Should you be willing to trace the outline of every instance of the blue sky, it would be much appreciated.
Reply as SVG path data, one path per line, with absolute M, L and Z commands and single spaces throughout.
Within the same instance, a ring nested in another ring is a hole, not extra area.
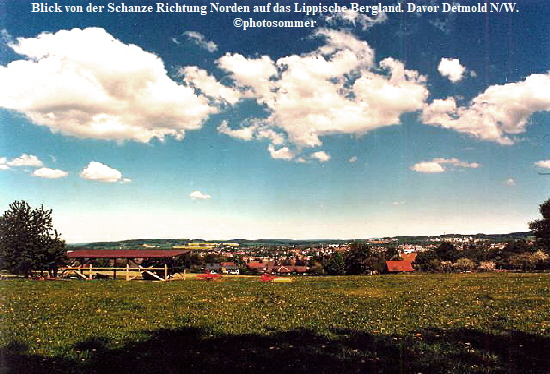
M 354 13 L 350 11 L 309 16 L 299 13 L 214 13 L 208 2 L 192 0 L 181 4 L 207 6 L 209 13 L 44 13 L 32 12 L 31 1 L 0 0 L 0 205 L 5 210 L 12 201 L 21 199 L 53 209 L 55 226 L 69 243 L 136 238 L 194 238 L 217 239 L 246 238 L 364 238 L 384 236 L 495 233 L 527 230 L 527 223 L 539 216 L 538 205 L 548 198 L 550 175 L 549 129 L 550 117 L 550 11 L 544 1 L 519 1 L 515 12 Z M 237 28 L 232 25 L 237 16 L 245 20 L 315 20 L 315 28 Z M 124 1 L 126 5 L 157 5 L 151 1 Z M 90 1 L 57 1 L 58 5 L 77 4 L 89 5 Z M 268 1 L 241 1 L 239 5 L 266 5 Z M 442 5 L 436 1 L 416 1 L 417 5 Z M 94 1 L 94 5 L 108 5 L 109 1 Z

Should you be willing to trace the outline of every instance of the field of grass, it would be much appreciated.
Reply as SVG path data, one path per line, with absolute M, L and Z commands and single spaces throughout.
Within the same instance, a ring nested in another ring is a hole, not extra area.
M 351 276 L 343 277 L 302 277 L 285 284 L 261 283 L 258 278 L 225 278 L 220 282 L 193 280 L 163 283 L 111 280 L 77 281 L 36 281 L 16 279 L 0 281 L 1 312 L 0 329 L 0 373 L 211 373 L 216 372 L 239 373 L 458 373 L 550 373 L 550 274 L 493 274 Z

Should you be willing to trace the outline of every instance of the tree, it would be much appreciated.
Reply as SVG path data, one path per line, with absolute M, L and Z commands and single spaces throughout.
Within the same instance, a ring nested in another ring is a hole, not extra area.
M 476 265 L 474 261 L 468 258 L 464 257 L 462 257 L 457 260 L 453 265 L 454 268 L 460 271 L 470 271 L 474 269 Z
M 421 252 L 417 255 L 416 260 L 416 265 L 420 270 L 425 271 L 438 271 L 441 269 L 440 265 L 440 261 L 435 250 L 430 250 Z
M 331 275 L 341 275 L 345 274 L 345 262 L 344 257 L 341 252 L 335 252 L 326 262 L 324 266 L 326 272 Z
M 400 255 L 399 251 L 395 245 L 389 245 L 386 249 L 384 256 L 385 256 L 385 260 L 389 261 L 392 260 L 402 260 L 402 258 Z
M 538 259 L 530 253 L 524 252 L 524 253 L 512 255 L 509 259 L 509 264 L 513 267 L 525 271 L 535 270 L 538 260 Z
M 529 223 L 529 227 L 530 229 L 538 240 L 538 242 L 546 251 L 550 251 L 550 199 L 548 199 L 539 206 L 539 210 L 543 218 Z
M 384 253 L 380 251 L 376 251 L 368 244 L 360 242 L 354 242 L 350 244 L 350 249 L 347 254 L 345 259 L 346 269 L 346 274 L 358 275 L 367 274 L 373 271 L 380 273 L 385 270 L 385 264 Z
M 52 210 L 46 210 L 43 206 L 33 210 L 26 201 L 15 201 L 9 205 L 9 209 L 0 217 L 0 267 L 16 274 L 24 274 L 27 278 L 32 270 L 43 270 L 62 262 L 66 253 L 65 242 L 60 239 L 60 234 L 53 229 L 52 216 Z
M 479 270 L 486 271 L 491 271 L 495 270 L 496 266 L 495 262 L 493 261 L 481 261 L 478 267 Z
M 459 254 L 455 247 L 452 243 L 448 242 L 442 242 L 435 250 L 440 261 L 456 261 L 458 258 Z

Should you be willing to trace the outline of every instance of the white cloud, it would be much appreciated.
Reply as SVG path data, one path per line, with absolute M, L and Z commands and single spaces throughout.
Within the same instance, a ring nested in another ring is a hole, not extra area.
M 348 162 L 353 163 L 358 161 L 358 157 L 357 156 L 353 156 L 349 158 Z
M 27 166 L 38 167 L 43 165 L 43 163 L 37 156 L 25 154 L 22 154 L 22 155 L 10 161 L 6 161 L 6 164 L 10 166 Z
M 514 187 L 516 184 L 515 179 L 511 178 L 510 178 L 508 179 L 507 179 L 505 183 L 507 183 L 505 184 L 511 187 Z
M 400 114 L 421 109 L 428 94 L 424 78 L 414 71 L 406 70 L 402 62 L 389 58 L 382 60 L 377 67 L 374 63 L 374 52 L 367 43 L 346 32 L 324 29 L 319 29 L 315 35 L 325 39 L 325 44 L 310 53 L 287 56 L 275 61 L 266 56 L 250 59 L 238 54 L 227 54 L 218 60 L 219 66 L 229 72 L 237 87 L 245 91 L 247 96 L 256 99 L 259 104 L 264 105 L 269 114 L 262 122 L 264 130 L 269 128 L 280 134 L 287 143 L 296 147 L 298 154 L 304 148 L 321 146 L 321 137 L 336 134 L 364 134 L 376 128 L 400 124 Z M 281 156 L 273 147 L 269 149 L 272 155 Z M 248 133 L 243 132 L 239 135 L 250 137 Z
M 345 25 L 349 24 L 353 26 L 358 26 L 362 28 L 362 30 L 366 30 L 379 23 L 385 22 L 388 18 L 385 12 L 377 13 L 373 12 L 373 18 L 365 14 L 349 9 L 341 12 L 334 13 L 326 17 L 326 19 L 329 24 L 338 25 L 342 23 Z
M 455 158 L 445 159 L 447 158 L 435 158 L 432 160 L 418 163 L 412 166 L 411 169 L 417 172 L 426 173 L 441 173 L 449 170 L 448 167 L 452 169 L 470 168 L 475 169 L 481 167 L 480 164 L 475 162 L 471 163 L 465 162 Z M 447 164 L 447 167 L 443 166 Z
M 253 120 L 246 121 L 242 123 L 240 128 L 236 129 L 230 128 L 227 121 L 223 120 L 217 129 L 220 134 L 224 134 L 236 138 L 247 141 L 264 139 L 268 139 L 272 144 L 279 145 L 285 142 L 284 136 L 274 130 L 263 124 L 258 119 L 251 119 Z
M 217 129 L 220 134 L 224 134 L 229 136 L 247 141 L 254 139 L 254 134 L 257 128 L 254 126 L 243 127 L 238 129 L 233 129 L 228 126 L 228 122 L 224 120 L 218 127 Z
M 203 200 L 210 199 L 211 197 L 211 195 L 203 193 L 203 192 L 197 190 L 190 193 L 190 198 L 194 200 Z
M 123 180 L 121 172 L 106 165 L 99 162 L 91 161 L 88 166 L 81 171 L 80 176 L 81 178 L 89 180 L 93 180 L 108 183 L 115 183 Z
M 432 162 L 421 162 L 416 164 L 411 167 L 411 169 L 417 172 L 426 173 L 441 173 L 445 171 L 445 170 L 439 163 L 431 161 Z
M 541 161 L 535 162 L 534 165 L 540 168 L 549 169 L 550 169 L 550 160 L 543 160 Z
M 9 47 L 26 58 L 9 63 L 6 67 L 0 67 L 0 81 L 3 88 L 0 92 L 0 106 L 23 113 L 34 123 L 47 126 L 53 131 L 77 137 L 106 139 L 119 141 L 132 140 L 146 142 L 156 137 L 162 140 L 167 135 L 182 139 L 186 130 L 199 129 L 208 116 L 219 111 L 217 107 L 210 105 L 208 98 L 196 95 L 193 88 L 178 84 L 169 78 L 161 58 L 134 45 L 127 45 L 116 39 L 101 28 L 62 30 L 53 34 L 44 33 L 34 38 L 19 38 Z
M 331 156 L 324 151 L 318 151 L 311 154 L 311 158 L 319 160 L 321 162 L 327 162 L 330 160 Z
M 183 33 L 183 35 L 187 36 L 189 40 L 190 40 L 197 45 L 202 48 L 210 52 L 214 52 L 218 50 L 218 47 L 215 42 L 209 41 L 203 35 L 198 32 L 192 31 L 188 31 Z
M 43 165 L 43 163 L 38 157 L 34 155 L 23 154 L 16 158 L 9 160 L 4 157 L 0 158 L 0 170 L 7 170 L 13 166 L 17 167 L 24 166 L 35 167 L 39 167 Z
M 459 107 L 454 98 L 438 99 L 424 108 L 422 115 L 423 122 L 428 124 L 437 125 L 471 135 L 480 139 L 509 145 L 514 143 L 516 139 L 510 136 L 525 133 L 528 119 L 536 111 L 550 111 L 550 73 L 529 75 L 524 81 L 491 86 L 484 92 L 473 99 L 468 107 Z
M 452 158 L 448 159 L 444 158 L 436 158 L 432 161 L 442 164 L 449 164 L 455 166 L 466 168 L 478 168 L 482 166 L 480 164 L 475 162 L 471 163 L 465 162 L 460 160 L 456 158 Z
M 263 56 L 259 58 L 252 58 L 248 59 L 238 53 L 232 54 L 228 53 L 218 60 L 218 65 L 223 69 L 231 73 L 231 78 L 234 79 L 237 86 L 250 89 L 249 95 L 253 95 L 259 99 L 271 96 L 271 87 L 270 78 L 278 73 L 274 63 L 268 56 Z
M 460 64 L 459 59 L 442 58 L 439 64 L 438 69 L 441 75 L 448 78 L 451 82 L 455 83 L 459 81 L 463 78 L 465 71 L 466 73 L 466 68 Z
M 235 104 L 241 99 L 241 94 L 238 90 L 232 89 L 221 84 L 213 77 L 206 72 L 206 71 L 193 66 L 194 67 L 185 67 L 179 69 L 179 73 L 184 76 L 184 81 L 190 86 L 200 90 L 202 94 L 212 99 L 218 103 L 222 103 Z
M 35 170 L 32 174 L 33 176 L 50 179 L 54 179 L 61 178 L 68 176 L 68 172 L 66 172 L 58 169 L 44 168 L 46 167 Z
M 287 147 L 282 147 L 276 150 L 274 144 L 269 144 L 268 149 L 269 152 L 272 158 L 277 159 L 292 160 L 295 156 L 295 154 Z

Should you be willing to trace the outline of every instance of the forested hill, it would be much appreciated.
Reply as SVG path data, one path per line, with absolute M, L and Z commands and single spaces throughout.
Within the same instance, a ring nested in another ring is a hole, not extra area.
M 189 243 L 205 242 L 212 243 L 238 243 L 242 246 L 291 246 L 345 244 L 354 241 L 368 242 L 375 239 L 319 239 L 305 240 L 283 239 L 258 239 L 254 240 L 242 239 L 216 240 L 193 239 L 179 238 L 177 239 L 131 239 L 119 241 L 107 242 L 79 243 L 68 244 L 71 246 L 84 246 L 98 248 L 132 248 L 144 246 L 162 248 L 170 248 L 174 246 L 185 245 Z M 479 233 L 474 235 L 456 234 L 448 234 L 436 236 L 402 236 L 379 238 L 375 240 L 384 240 L 390 242 L 407 243 L 411 244 L 432 241 L 439 238 L 441 240 L 455 238 L 464 238 L 483 239 L 496 242 L 500 242 L 525 238 L 532 236 L 532 232 L 514 232 L 506 234 L 489 234 Z

